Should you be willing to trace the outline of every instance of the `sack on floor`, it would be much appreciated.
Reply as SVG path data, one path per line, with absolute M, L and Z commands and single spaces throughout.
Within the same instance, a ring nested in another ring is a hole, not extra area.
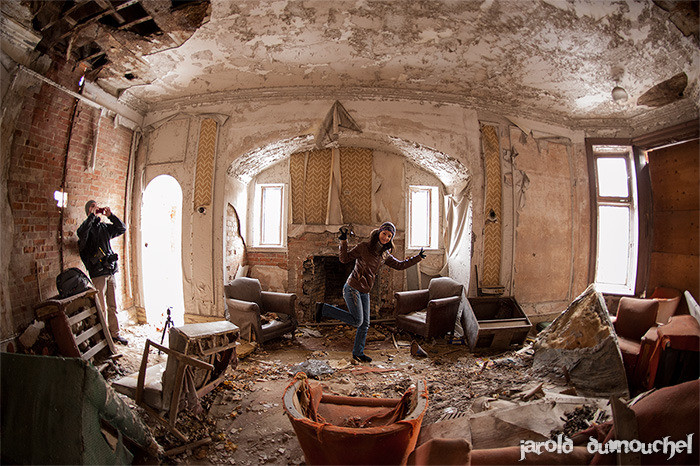
M 91 281 L 85 273 L 80 268 L 73 267 L 61 272 L 56 279 L 56 284 L 60 299 L 63 299 L 85 291 L 94 287 Z

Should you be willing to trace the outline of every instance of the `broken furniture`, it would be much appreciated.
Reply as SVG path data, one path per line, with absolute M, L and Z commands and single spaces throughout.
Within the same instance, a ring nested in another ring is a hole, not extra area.
M 428 289 L 398 292 L 395 293 L 395 306 L 394 310 L 397 328 L 428 338 L 440 337 L 446 334 L 453 334 L 463 290 L 463 285 L 448 277 L 438 277 L 430 280 Z
M 112 389 L 93 365 L 81 359 L 8 353 L 0 353 L 0 394 L 2 409 L 0 432 L 1 455 L 3 464 L 131 464 L 135 455 L 142 459 L 155 457 L 162 451 L 150 432 L 138 416 Z
M 462 323 L 467 340 L 471 350 L 480 349 L 506 349 L 513 345 L 521 345 L 525 340 L 532 326 L 529 319 L 514 297 L 468 297 L 466 308 L 462 316 Z
M 102 313 L 95 288 L 83 292 L 64 299 L 53 298 L 39 304 L 34 308 L 37 319 L 46 321 L 49 325 L 61 355 L 68 357 L 76 357 L 92 362 L 95 356 L 104 349 L 113 355 L 117 352 Z
M 288 333 L 294 334 L 297 324 L 295 309 L 296 294 L 290 293 L 271 292 L 262 290 L 259 280 L 246 277 L 241 277 L 233 280 L 225 287 L 226 301 L 229 315 L 228 319 L 240 328 L 242 338 L 252 341 L 253 337 L 260 344 Z M 263 316 L 270 313 L 274 314 L 273 318 L 264 323 Z
M 204 323 L 189 324 L 171 329 L 169 333 L 169 349 L 147 339 L 139 372 L 112 382 L 115 390 L 134 399 L 136 403 L 184 442 L 189 439 L 174 426 L 184 397 L 190 409 L 200 409 L 199 398 L 210 392 L 223 381 L 227 367 L 231 364 L 237 365 L 236 348 L 239 332 L 238 327 L 227 321 L 217 321 Z M 152 346 L 168 355 L 166 362 L 147 368 L 148 358 Z
M 602 294 L 596 290 L 594 285 L 589 285 L 587 289 L 570 304 L 547 328 L 540 332 L 533 346 L 533 371 L 545 376 L 550 376 L 557 380 L 565 379 L 567 383 L 575 387 L 578 393 L 585 396 L 628 396 L 629 392 L 625 370 L 620 349 Z
M 691 315 L 673 315 L 667 324 L 651 328 L 642 340 L 642 346 L 635 376 L 639 388 L 646 390 L 655 387 L 659 388 L 680 383 L 686 381 L 696 379 L 700 376 L 700 323 Z
M 649 329 L 656 326 L 657 314 L 659 307 L 659 302 L 651 299 L 643 299 L 627 297 L 622 297 L 619 302 L 618 308 L 616 316 L 612 318 L 613 325 L 616 333 L 628 380 L 632 381 L 641 350 L 642 339 Z
M 539 454 L 525 452 L 524 458 L 519 436 L 511 437 L 510 446 L 481 448 L 462 437 L 462 431 L 457 424 L 451 432 L 443 431 L 444 435 L 429 438 L 419 444 L 407 460 L 409 465 L 477 465 L 559 464 L 563 465 L 584 464 L 606 465 L 625 464 L 658 465 L 662 464 L 693 465 L 700 464 L 698 427 L 700 423 L 698 404 L 700 397 L 700 381 L 694 380 L 648 393 L 640 399 L 632 401 L 629 407 L 632 412 L 637 433 L 632 437 L 644 448 L 639 462 L 619 462 L 616 453 L 601 454 L 598 448 L 605 452 L 613 440 L 620 440 L 619 433 L 627 430 L 619 418 L 619 412 L 613 409 L 613 421 L 596 424 L 571 436 L 573 450 L 563 453 L 551 452 L 542 447 Z M 691 442 L 671 455 L 671 448 L 664 449 L 658 442 L 666 441 L 674 442 Z M 527 423 L 527 416 L 520 416 L 521 421 Z M 622 451 L 626 450 L 622 444 L 616 444 Z M 595 450 L 588 452 L 589 443 Z
M 299 373 L 286 389 L 283 398 L 284 409 L 293 427 L 305 456 L 306 464 L 405 464 L 406 459 L 415 446 L 420 430 L 423 417 L 427 409 L 428 397 L 426 382 L 421 381 L 415 386 L 408 389 L 400 399 L 352 397 L 323 394 L 321 384 L 309 384 L 305 374 Z

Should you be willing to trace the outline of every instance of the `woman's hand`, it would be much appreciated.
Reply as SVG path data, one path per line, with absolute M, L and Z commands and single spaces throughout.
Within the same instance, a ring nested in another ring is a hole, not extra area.
M 426 258 L 426 254 L 424 252 L 424 248 L 421 248 L 418 254 L 421 258 L 422 259 Z
M 340 231 L 339 240 L 344 241 L 346 241 L 349 230 L 348 228 L 342 227 L 338 230 Z

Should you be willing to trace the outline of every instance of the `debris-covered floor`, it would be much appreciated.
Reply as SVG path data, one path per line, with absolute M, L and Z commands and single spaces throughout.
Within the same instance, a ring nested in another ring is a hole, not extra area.
M 429 403 L 422 428 L 441 420 L 446 420 L 535 399 L 542 394 L 542 388 L 558 393 L 567 390 L 564 381 L 559 386 L 550 382 L 539 388 L 541 381 L 530 374 L 532 357 L 528 346 L 519 350 L 472 354 L 466 345 L 452 344 L 443 339 L 431 341 L 417 340 L 427 357 L 411 356 L 411 337 L 407 334 L 395 334 L 392 327 L 379 324 L 370 328 L 366 352 L 374 361 L 366 364 L 352 364 L 350 351 L 355 329 L 341 325 L 325 325 L 299 328 L 294 339 L 283 338 L 269 342 L 240 359 L 237 369 L 229 368 L 225 382 L 201 401 L 205 411 L 197 417 L 184 412 L 178 416 L 178 427 L 193 441 L 211 436 L 213 442 L 163 459 L 165 463 L 210 464 L 304 464 L 304 457 L 291 425 L 283 412 L 282 401 L 283 392 L 296 372 L 302 370 L 323 384 L 324 392 L 350 396 L 397 398 L 415 381 L 423 379 L 428 383 Z M 123 356 L 118 360 L 119 373 L 137 372 L 146 338 L 159 342 L 161 336 L 156 328 L 148 326 L 132 326 L 126 328 L 125 336 L 131 341 L 128 347 L 118 346 Z M 141 411 L 144 421 L 153 429 L 157 439 L 166 450 L 182 444 Z M 156 364 L 161 357 L 154 350 L 148 364 Z M 560 423 L 551 426 L 552 430 L 564 428 L 563 416 Z M 130 399 L 123 397 L 130 405 L 140 411 Z

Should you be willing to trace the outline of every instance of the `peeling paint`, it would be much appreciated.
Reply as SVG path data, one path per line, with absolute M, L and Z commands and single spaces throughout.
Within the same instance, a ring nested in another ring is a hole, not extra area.
M 669 20 L 669 14 L 651 2 L 630 0 L 532 1 L 497 0 L 448 2 L 440 1 L 408 1 L 320 0 L 263 2 L 253 0 L 237 2 L 212 1 L 211 17 L 182 46 L 146 56 L 155 80 L 150 84 L 131 88 L 125 93 L 149 103 L 185 97 L 263 89 L 296 89 L 300 86 L 318 87 L 391 89 L 395 93 L 432 92 L 497 112 L 507 107 L 520 114 L 550 122 L 584 119 L 628 119 L 647 114 L 650 108 L 635 105 L 636 99 L 651 87 L 684 70 L 689 77 L 688 100 L 698 96 L 700 53 L 692 37 L 685 37 Z M 613 69 L 623 69 L 619 84 L 629 92 L 629 104 L 621 106 L 613 102 L 609 93 L 616 84 Z

